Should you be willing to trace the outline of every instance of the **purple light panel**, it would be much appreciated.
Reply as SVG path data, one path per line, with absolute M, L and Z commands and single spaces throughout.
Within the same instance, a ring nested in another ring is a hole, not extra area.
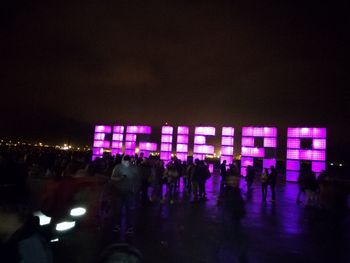
M 179 126 L 177 129 L 177 139 L 176 154 L 177 158 L 181 160 L 182 161 L 187 161 L 188 153 L 188 143 L 189 127 L 185 126 Z
M 139 145 L 139 150 L 142 151 L 142 150 L 149 151 L 157 151 L 157 143 L 144 142 L 140 142 Z
M 124 126 L 114 126 L 113 128 L 112 143 L 112 147 L 111 152 L 112 156 L 116 155 L 117 154 L 122 154 L 123 150 L 122 148 L 123 148 L 124 130 Z
M 214 136 L 215 134 L 215 127 L 201 126 L 197 127 L 195 127 L 194 146 L 193 150 L 194 156 L 198 156 L 200 160 L 204 160 L 206 154 L 214 154 L 214 146 L 210 145 L 206 145 L 206 137 L 204 136 Z
M 129 154 L 130 155 L 134 155 L 135 153 L 136 148 L 137 134 L 151 134 L 151 127 L 149 126 L 127 126 L 126 130 L 125 143 L 125 153 Z M 148 156 L 149 152 L 148 150 L 144 149 L 139 149 L 140 151 L 138 152 L 143 152 L 144 154 L 144 156 Z M 143 146 L 145 145 L 142 143 L 148 143 L 146 142 L 140 142 L 139 144 Z
M 241 160 L 241 172 L 244 177 L 246 174 L 246 168 L 248 164 L 253 165 L 254 158 L 263 158 L 263 168 L 270 168 L 271 165 L 276 166 L 276 161 L 275 157 L 273 158 L 265 158 L 265 148 L 277 148 L 277 128 L 273 127 L 242 127 L 242 133 L 241 154 L 243 162 Z M 259 137 L 263 138 L 264 146 L 265 147 L 261 148 L 255 147 L 255 137 Z
M 172 147 L 173 137 L 173 127 L 171 126 L 162 126 L 161 144 L 161 148 L 160 157 L 162 161 L 163 159 L 164 163 L 166 163 L 171 160 Z
M 95 128 L 94 140 L 93 145 L 93 155 L 92 159 L 94 160 L 97 158 L 102 157 L 103 153 L 105 149 L 109 150 L 110 148 L 110 142 L 105 140 L 106 134 L 112 133 L 111 132 L 112 129 L 111 126 L 100 125 L 96 125 Z
M 292 181 L 296 182 L 298 178 L 300 170 L 300 160 L 311 161 L 311 167 L 313 172 L 318 173 L 325 169 L 326 153 L 326 128 L 317 128 L 301 127 L 299 128 L 288 128 L 287 135 L 288 135 L 287 142 L 287 146 L 286 177 L 287 181 Z M 312 149 L 301 149 L 301 139 L 306 138 L 312 139 Z

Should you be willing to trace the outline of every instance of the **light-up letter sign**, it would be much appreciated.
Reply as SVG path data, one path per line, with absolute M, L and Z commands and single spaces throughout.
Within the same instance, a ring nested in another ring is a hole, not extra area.
M 97 125 L 95 127 L 94 141 L 93 146 L 93 154 L 92 159 L 94 160 L 97 158 L 102 157 L 104 150 L 105 149 L 109 149 L 110 147 L 110 141 L 105 140 L 106 134 L 110 134 L 111 132 L 111 126 Z
M 203 160 L 205 159 L 205 155 L 210 154 L 214 154 L 214 146 L 212 145 L 206 145 L 206 137 L 204 136 L 215 136 L 215 127 L 196 127 L 195 130 L 194 143 L 193 154 L 193 158 L 196 159 Z
M 311 168 L 313 172 L 318 173 L 325 169 L 326 151 L 326 128 L 302 128 L 288 128 L 287 149 L 286 174 L 286 181 L 297 181 L 299 175 L 300 167 L 300 160 L 311 161 Z M 303 148 L 302 142 L 308 141 L 306 140 L 310 140 L 310 145 L 306 145 Z
M 112 142 L 111 153 L 112 155 L 121 154 L 123 153 L 123 148 L 124 130 L 124 126 L 113 126 Z
M 160 159 L 164 161 L 164 163 L 168 163 L 171 159 L 172 148 L 173 134 L 173 127 L 169 126 L 162 126 L 161 144 L 160 151 Z
M 228 165 L 233 163 L 234 143 L 234 128 L 232 127 L 223 127 L 222 129 L 221 148 L 221 153 L 220 162 L 223 162 L 225 159 Z
M 124 153 L 128 155 L 135 155 L 137 134 L 151 134 L 151 127 L 149 126 L 127 126 L 125 140 L 125 149 Z M 154 144 L 144 144 L 144 142 L 139 142 L 140 152 L 144 152 L 146 158 L 151 150 L 152 152 L 154 148 L 156 148 Z
M 273 127 L 242 127 L 241 157 L 241 173 L 244 177 L 246 174 L 246 167 L 249 165 L 253 165 L 254 158 L 263 158 L 263 168 L 270 168 L 271 165 L 276 165 L 276 153 L 275 149 L 277 145 L 277 128 Z M 255 138 L 259 137 L 263 139 L 263 147 L 255 147 Z M 270 154 L 267 154 L 267 151 L 270 151 Z M 273 155 L 267 157 L 265 155 Z
M 183 161 L 187 161 L 188 151 L 188 145 L 189 127 L 185 126 L 179 126 L 177 129 L 177 139 L 176 154 L 177 158 Z

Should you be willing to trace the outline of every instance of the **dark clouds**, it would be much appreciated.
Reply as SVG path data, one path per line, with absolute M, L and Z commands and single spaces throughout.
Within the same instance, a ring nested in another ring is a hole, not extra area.
M 347 68 L 348 60 L 348 22 L 346 9 L 333 1 L 326 3 L 298 1 L 283 2 L 258 1 L 241 4 L 230 1 L 113 1 L 108 2 L 76 1 L 65 3 L 44 1 L 33 3 L 8 3 L 3 12 L 1 85 L 4 100 L 1 105 L 1 114 L 6 115 L 7 127 L 14 127 L 16 114 L 26 112 L 25 117 L 33 110 L 49 119 L 58 115 L 62 126 L 68 126 L 64 119 L 91 124 L 97 121 L 160 124 L 165 121 L 193 124 L 203 123 L 230 124 L 319 125 L 336 128 L 347 128 L 349 91 L 347 87 L 349 83 Z M 43 125 L 47 132 L 51 131 L 50 125 Z M 39 117 L 31 122 L 41 122 Z

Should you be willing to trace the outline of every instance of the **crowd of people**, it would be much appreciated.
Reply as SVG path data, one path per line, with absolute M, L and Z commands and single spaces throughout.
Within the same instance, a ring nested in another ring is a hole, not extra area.
M 91 153 L 83 151 L 68 151 L 47 147 L 31 147 L 25 146 L 9 148 L 1 146 L 0 151 L 0 182 L 1 188 L 0 195 L 1 238 L 6 241 L 3 251 L 18 258 L 31 254 L 30 247 L 25 245 L 29 235 L 32 242 L 43 248 L 41 253 L 35 253 L 37 257 L 46 258 L 48 262 L 52 262 L 52 255 L 46 244 L 35 232 L 36 219 L 28 216 L 33 209 L 40 209 L 49 215 L 56 215 L 60 213 L 64 204 L 71 201 L 78 191 L 80 193 L 88 188 L 89 202 L 95 202 L 95 209 L 90 209 L 93 217 L 112 216 L 114 221 L 113 231 L 120 232 L 124 228 L 129 236 L 134 233 L 133 208 L 137 205 L 150 205 L 154 204 L 169 205 L 176 203 L 180 193 L 188 200 L 194 203 L 207 201 L 206 182 L 212 175 L 207 164 L 202 160 L 188 158 L 185 162 L 175 157 L 165 163 L 157 157 L 150 156 L 146 158 L 143 154 L 131 156 L 127 155 L 121 155 L 111 156 L 107 154 L 91 162 Z M 278 179 L 276 167 L 265 168 L 257 174 L 255 168 L 251 166 L 246 167 L 246 177 L 241 177 L 240 168 L 236 163 L 228 164 L 224 160 L 219 167 L 221 180 L 218 200 L 218 204 L 228 211 L 232 220 L 238 221 L 246 214 L 241 187 L 241 178 L 246 180 L 247 193 L 252 192 L 254 180 L 260 179 L 262 196 L 261 200 L 265 203 L 270 189 L 271 195 L 271 201 L 276 202 L 276 186 Z M 344 206 L 339 200 L 336 189 L 339 185 L 339 181 L 330 174 L 324 172 L 318 176 L 306 169 L 302 169 L 298 180 L 299 190 L 297 197 L 297 204 L 302 203 L 301 198 L 304 194 L 304 202 L 306 206 L 315 206 L 330 210 L 335 207 Z M 36 178 L 47 183 L 38 190 L 33 187 Z M 94 197 L 92 190 L 96 185 L 100 186 Z

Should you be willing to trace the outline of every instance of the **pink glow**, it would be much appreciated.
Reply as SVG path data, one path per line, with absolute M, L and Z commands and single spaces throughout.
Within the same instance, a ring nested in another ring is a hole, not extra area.
M 95 126 L 95 133 L 111 133 L 111 126 L 100 125 L 96 125 L 98 126 Z
M 263 168 L 270 168 L 272 166 L 276 166 L 276 159 L 263 159 Z
M 241 167 L 241 175 L 245 177 L 246 175 L 246 167 Z
M 312 164 L 312 171 L 316 172 L 318 173 L 324 171 L 322 170 L 326 170 L 326 167 L 325 162 L 317 162 L 313 161 Z
M 136 142 L 125 142 L 125 148 L 131 150 L 133 150 L 134 153 L 136 146 Z
M 326 138 L 326 128 L 309 128 L 303 127 L 305 128 L 288 128 L 288 133 L 287 131 L 288 137 L 301 138 Z
M 177 154 L 180 153 L 187 153 L 188 151 L 188 145 L 186 144 L 177 144 L 176 148 Z
M 252 137 L 242 137 L 242 146 L 254 147 L 254 138 Z
M 213 164 L 209 164 L 208 167 L 208 168 L 211 174 L 212 173 L 214 172 L 214 168 Z
M 221 149 L 221 154 L 223 155 L 227 155 L 232 156 L 233 154 L 233 147 L 229 146 L 222 146 Z
M 264 148 L 248 147 L 243 147 L 242 146 L 241 151 L 242 156 L 259 157 L 263 158 L 265 154 L 265 150 Z
M 94 140 L 104 140 L 105 138 L 105 133 L 95 133 L 94 136 Z
M 169 135 L 173 134 L 173 127 L 169 126 L 162 126 L 162 134 L 171 134 Z
M 198 126 L 200 127 L 195 127 L 195 135 L 209 135 L 214 136 L 215 134 L 215 127 L 210 127 Z
M 125 140 L 131 142 L 136 142 L 137 135 L 135 134 L 126 134 Z
M 112 148 L 117 148 L 122 149 L 123 143 L 118 141 L 113 141 L 112 144 Z
M 233 137 L 234 135 L 234 128 L 232 127 L 223 127 L 222 130 L 222 136 L 229 136 Z
M 265 137 L 264 140 L 264 147 L 276 148 L 277 144 L 277 139 L 275 138 L 269 137 Z
M 277 128 L 273 127 L 243 127 L 242 130 L 242 136 L 246 136 L 261 137 L 276 137 L 277 135 Z
M 177 130 L 177 133 L 180 134 L 188 135 L 189 133 L 189 127 L 187 126 L 179 126 Z
M 151 132 L 151 127 L 149 126 L 127 126 L 127 133 L 144 134 L 150 134 Z
M 139 145 L 139 150 L 142 151 L 157 151 L 157 143 L 144 142 L 140 142 Z
M 162 135 L 161 140 L 162 143 L 172 143 L 172 138 L 173 140 L 172 135 Z
M 161 152 L 171 152 L 172 150 L 172 144 L 166 143 L 161 143 Z
M 317 149 L 324 150 L 326 149 L 326 139 L 313 139 L 313 149 Z
M 288 138 L 287 141 L 287 148 L 294 148 L 299 149 L 300 147 L 300 139 L 294 139 Z
M 177 138 L 177 143 L 188 143 L 188 136 L 186 135 L 178 135 Z
M 126 155 L 130 155 L 131 156 L 135 154 L 135 150 L 133 149 L 125 149 L 124 154 Z
M 249 165 L 253 166 L 253 158 L 249 157 L 241 157 L 241 166 L 243 167 L 247 167 Z
M 109 148 L 110 146 L 110 142 L 108 141 L 94 141 L 94 143 L 93 147 L 100 148 Z
M 119 149 L 111 149 L 111 154 L 114 156 L 118 154 L 122 154 L 123 152 L 121 148 Z
M 100 156 L 102 156 L 104 151 L 103 152 L 103 148 L 93 148 L 93 155 Z
M 208 145 L 194 145 L 194 153 L 203 154 L 214 154 L 214 146 Z
M 123 141 L 123 134 L 118 134 L 114 133 L 112 139 L 114 141 Z
M 300 162 L 299 160 L 295 161 L 297 160 L 287 160 L 286 163 L 286 169 L 289 170 L 299 171 L 300 169 Z
M 205 144 L 206 143 L 206 139 L 205 136 L 195 136 L 194 139 L 194 143 L 197 144 Z
M 179 160 L 183 161 L 187 161 L 187 155 L 188 157 L 187 153 L 177 153 L 176 156 Z
M 233 146 L 234 144 L 234 138 L 232 137 L 222 137 L 221 141 L 221 145 L 224 146 Z
M 123 134 L 124 132 L 124 126 L 113 126 L 113 131 L 114 133 L 118 133 Z
M 302 160 L 308 160 L 321 161 L 325 161 L 326 157 L 326 155 L 325 151 L 317 150 L 309 150 L 291 149 L 287 149 L 287 159 Z

